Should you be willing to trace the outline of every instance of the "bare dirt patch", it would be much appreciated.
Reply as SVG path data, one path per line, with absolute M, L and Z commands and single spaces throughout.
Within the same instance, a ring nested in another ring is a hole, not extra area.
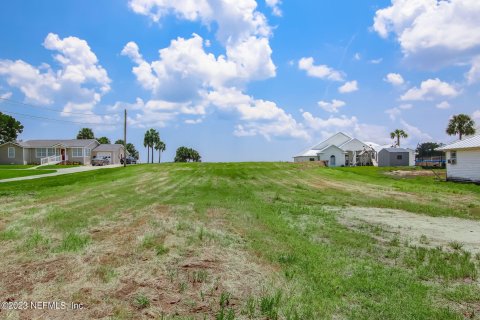
M 335 211 L 341 213 L 340 221 L 346 224 L 357 224 L 363 222 L 379 225 L 388 231 L 397 232 L 403 237 L 413 241 L 419 241 L 420 238 L 426 238 L 431 246 L 445 246 L 453 242 L 462 243 L 464 249 L 473 253 L 480 253 L 480 221 L 470 220 L 451 217 L 434 217 L 410 213 L 405 211 L 391 209 L 373 208 L 349 207 L 347 208 L 329 208 L 329 210 Z
M 393 170 L 395 171 L 390 171 L 385 173 L 386 175 L 402 177 L 409 177 L 428 176 L 435 176 L 435 173 L 431 170 Z

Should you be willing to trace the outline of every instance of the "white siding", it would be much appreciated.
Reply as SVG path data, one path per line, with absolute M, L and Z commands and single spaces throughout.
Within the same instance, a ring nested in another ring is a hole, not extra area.
M 480 181 L 480 149 L 475 150 L 457 150 L 457 164 L 451 164 L 447 163 L 447 179 L 456 179 L 465 180 Z M 449 150 L 447 153 L 447 159 L 451 159 L 451 153 Z
M 415 166 L 415 151 L 411 149 L 407 149 L 409 152 L 409 166 Z
M 335 166 L 337 167 L 346 165 L 345 164 L 345 152 L 342 150 L 334 146 L 332 146 L 322 151 L 320 155 L 320 160 L 328 161 L 330 163 L 327 165 L 331 166 L 330 161 L 331 156 L 334 155 L 335 157 Z

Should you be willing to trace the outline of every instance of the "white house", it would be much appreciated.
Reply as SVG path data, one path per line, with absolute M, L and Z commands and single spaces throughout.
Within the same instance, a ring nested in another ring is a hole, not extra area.
M 370 165 L 375 164 L 375 151 L 367 144 L 355 138 L 353 138 L 341 132 L 336 134 L 293 157 L 295 162 L 324 161 L 329 166 L 333 167 L 359 165 Z
M 476 135 L 452 143 L 437 149 L 445 152 L 447 161 L 446 167 L 447 171 L 447 180 L 454 181 L 467 181 L 480 183 L 480 135 Z

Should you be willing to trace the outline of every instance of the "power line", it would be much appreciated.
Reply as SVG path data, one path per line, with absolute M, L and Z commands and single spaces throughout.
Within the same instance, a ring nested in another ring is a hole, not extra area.
M 116 125 L 119 123 L 100 123 L 80 122 L 68 120 L 57 119 L 39 116 L 24 114 L 15 112 L 7 111 L 0 111 L 3 112 L 3 113 L 17 115 L 31 118 L 35 118 L 40 119 L 52 121 L 63 122 L 78 124 L 86 125 L 99 126 L 109 126 Z M 88 114 L 91 115 L 93 114 Z
M 33 105 L 18 101 L 6 98 L 4 98 L 0 97 L 0 101 L 1 100 L 15 104 L 17 104 L 37 109 L 46 110 L 62 113 L 72 114 L 83 115 L 90 115 L 88 116 L 96 115 L 100 116 L 115 115 L 119 115 L 119 113 L 112 113 L 96 114 L 88 113 L 72 112 L 64 111 L 59 109 L 55 109 L 44 107 L 35 106 Z

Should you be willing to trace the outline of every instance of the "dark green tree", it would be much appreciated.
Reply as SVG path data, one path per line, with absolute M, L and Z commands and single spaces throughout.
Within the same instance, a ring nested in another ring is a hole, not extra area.
M 0 112 L 0 144 L 7 142 L 14 141 L 17 139 L 18 135 L 22 133 L 24 128 L 22 124 L 10 115 L 4 114 Z
M 460 114 L 458 115 L 454 115 L 449 121 L 446 131 L 447 135 L 459 135 L 460 141 L 464 135 L 472 135 L 476 133 L 475 126 L 475 122 L 468 115 L 464 114 Z
M 94 136 L 94 134 L 91 128 L 82 128 L 78 133 L 76 139 L 95 139 Z
M 104 136 L 103 137 L 97 138 L 97 141 L 101 144 L 109 144 L 111 143 L 110 139 Z
M 176 151 L 176 155 L 174 159 L 175 162 L 191 162 L 189 161 L 197 162 L 201 162 L 201 157 L 199 153 L 196 150 L 181 146 L 183 147 L 179 147 Z
M 438 156 L 442 156 L 445 154 L 441 151 L 437 151 L 436 149 L 444 145 L 434 142 L 426 142 L 424 143 L 418 144 L 417 148 L 416 149 L 417 156 L 418 158 L 422 158 Z

